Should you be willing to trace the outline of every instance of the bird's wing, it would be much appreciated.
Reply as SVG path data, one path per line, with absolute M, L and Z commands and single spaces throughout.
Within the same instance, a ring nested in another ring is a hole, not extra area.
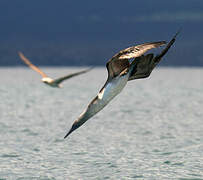
M 144 78 L 148 77 L 151 73 L 152 71 L 161 60 L 162 58 L 168 51 L 175 41 L 177 36 L 179 32 L 178 31 L 175 35 L 167 45 L 162 51 L 161 53 L 154 57 L 154 55 L 152 54 L 148 54 L 144 56 L 144 55 L 134 59 L 130 66 L 133 66 L 133 70 L 129 78 L 129 80 L 140 79 L 140 78 Z
M 166 54 L 175 41 L 177 36 L 180 32 L 180 29 L 174 36 L 171 40 L 163 50 L 163 51 L 154 58 L 154 61 L 155 63 L 153 68 L 160 62 L 162 57 Z
M 88 68 L 88 69 L 74 73 L 61 77 L 54 80 L 54 83 L 59 84 L 63 81 L 65 80 L 73 77 L 87 72 L 91 70 L 93 68 Z
M 142 55 L 149 50 L 153 48 L 156 48 L 165 44 L 167 43 L 164 41 L 160 41 L 158 42 L 146 43 L 139 45 L 127 48 L 127 49 L 122 50 L 111 58 L 107 63 L 106 65 L 108 72 L 108 78 L 112 78 L 118 75 L 122 72 L 127 68 L 129 68 L 130 64 L 128 60 L 129 59 L 138 57 Z
M 118 75 L 123 71 L 124 71 L 124 70 L 129 68 L 130 64 L 128 60 L 129 59 L 114 59 L 114 60 L 107 62 L 106 67 L 108 71 L 108 79 L 112 79 L 112 78 L 117 76 Z
M 148 77 L 150 74 L 152 70 L 151 69 L 153 63 L 153 59 L 154 55 L 152 54 L 146 54 L 148 55 L 144 55 L 140 57 L 135 58 L 131 64 L 132 67 L 133 65 L 133 69 L 130 75 L 129 80 L 144 78 Z
M 30 62 L 29 59 L 24 56 L 22 52 L 18 52 L 19 55 L 22 61 L 24 61 L 25 65 L 26 64 L 31 68 L 37 72 L 43 76 L 41 77 L 49 77 L 37 67 Z

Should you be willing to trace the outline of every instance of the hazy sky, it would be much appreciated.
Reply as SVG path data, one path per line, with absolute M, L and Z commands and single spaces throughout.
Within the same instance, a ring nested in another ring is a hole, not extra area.
M 33 1 L 23 0 L 1 0 L 0 5 L 0 65 L 22 65 L 17 55 L 17 51 L 23 51 L 34 63 L 42 65 L 91 65 L 95 64 L 102 65 L 118 51 L 129 46 L 145 42 L 164 40 L 169 41 L 172 36 L 181 28 L 182 30 L 175 44 L 161 65 L 172 65 L 203 66 L 203 56 L 201 52 L 203 45 L 203 0 L 174 0 L 168 1 L 158 0 L 154 1 L 150 0 L 144 0 L 140 1 L 134 0 L 105 0 L 101 1 L 95 0 L 62 0 L 58 1 L 54 0 L 37 0 Z

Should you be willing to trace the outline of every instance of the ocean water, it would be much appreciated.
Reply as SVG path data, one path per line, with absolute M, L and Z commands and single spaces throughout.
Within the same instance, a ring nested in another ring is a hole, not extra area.
M 105 82 L 107 77 L 106 68 L 95 68 L 90 72 L 63 82 L 63 88 L 59 89 L 49 87 L 41 83 L 39 75 L 30 69 L 26 68 L 0 68 L 0 180 L 7 180 L 66 180 L 116 179 L 162 179 L 198 180 L 203 179 L 203 68 L 156 68 L 148 79 L 130 81 L 121 93 L 114 99 L 101 111 L 73 133 L 66 140 L 62 139 L 68 131 L 74 121 L 96 95 Z M 82 68 L 43 68 L 44 71 L 52 77 L 58 77 Z

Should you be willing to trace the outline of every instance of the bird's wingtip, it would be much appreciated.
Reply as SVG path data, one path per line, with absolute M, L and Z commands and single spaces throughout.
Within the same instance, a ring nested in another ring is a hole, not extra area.
M 22 55 L 24 54 L 20 51 L 17 52 L 20 57 L 24 56 Z
M 182 30 L 182 28 L 179 28 L 179 29 L 174 36 L 173 38 L 174 40 L 177 36 Z
M 165 45 L 167 42 L 165 41 L 161 41 L 157 42 L 157 47 Z

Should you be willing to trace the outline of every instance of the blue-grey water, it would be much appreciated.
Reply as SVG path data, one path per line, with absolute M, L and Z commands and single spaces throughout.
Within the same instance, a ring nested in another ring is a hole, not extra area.
M 52 88 L 40 83 L 40 75 L 26 67 L 24 68 L 0 68 L 0 75 L 0 180 L 19 180 L 64 180 L 117 179 L 175 179 L 186 180 L 193 179 L 198 180 L 203 179 L 203 69 L 190 68 L 156 68 L 148 79 L 130 81 L 121 93 L 114 99 L 99 113 L 70 135 L 67 139 L 63 139 L 74 121 L 98 92 L 105 82 L 107 77 L 106 68 L 95 68 L 90 72 L 63 82 L 63 89 Z M 81 68 L 42 68 L 50 77 L 56 77 L 79 70 Z

